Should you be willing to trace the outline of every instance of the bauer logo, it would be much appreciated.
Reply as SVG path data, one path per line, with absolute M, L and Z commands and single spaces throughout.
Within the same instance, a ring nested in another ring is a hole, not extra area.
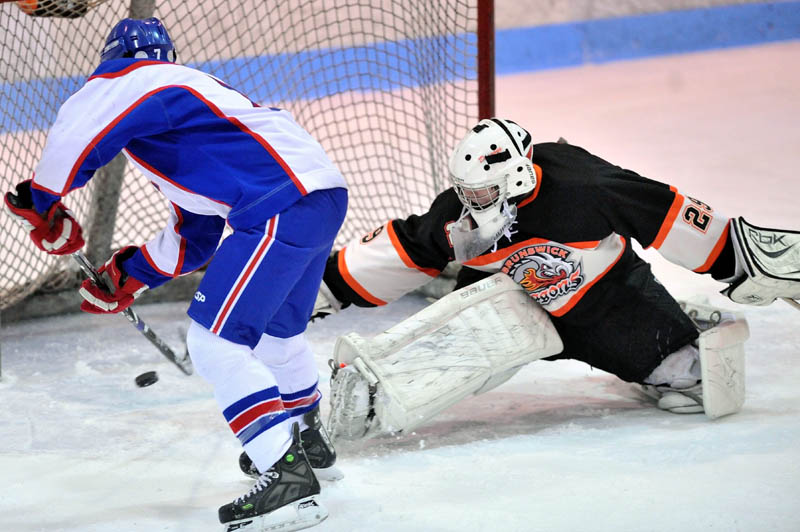
M 500 278 L 490 277 L 484 281 L 471 285 L 462 289 L 460 293 L 461 298 L 468 298 L 475 295 L 483 292 L 488 289 L 492 288 L 496 285 L 500 284 Z
M 525 247 L 517 251 L 506 260 L 500 271 L 508 275 L 541 305 L 545 305 L 562 296 L 575 291 L 583 284 L 584 280 L 580 261 L 576 262 L 567 259 L 572 252 L 559 246 L 551 244 L 542 244 Z
M 206 301 L 206 297 L 205 296 L 202 292 L 198 291 L 194 293 L 194 299 L 199 302 L 202 303 Z

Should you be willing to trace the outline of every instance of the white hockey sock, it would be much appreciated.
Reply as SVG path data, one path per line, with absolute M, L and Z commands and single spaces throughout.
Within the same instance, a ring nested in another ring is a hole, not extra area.
M 227 420 L 231 428 L 243 444 L 248 454 L 260 471 L 266 471 L 282 457 L 292 442 L 291 426 L 288 418 L 270 426 L 275 416 L 282 415 L 282 404 L 276 409 L 269 408 L 272 396 L 279 400 L 277 381 L 268 367 L 255 357 L 249 346 L 233 343 L 216 335 L 193 321 L 187 333 L 187 344 L 196 372 L 213 386 L 217 403 L 227 418 L 232 410 L 237 411 L 237 418 Z M 264 394 L 269 394 L 270 398 L 254 400 Z M 252 438 L 248 433 L 257 435 Z
M 299 423 L 301 432 L 309 427 L 303 419 L 303 414 L 308 410 L 308 406 L 320 397 L 316 387 L 319 380 L 319 373 L 313 353 L 303 333 L 286 339 L 263 334 L 253 353 L 270 371 L 277 382 L 281 394 L 284 398 L 286 409 L 290 416 L 290 426 L 295 422 Z

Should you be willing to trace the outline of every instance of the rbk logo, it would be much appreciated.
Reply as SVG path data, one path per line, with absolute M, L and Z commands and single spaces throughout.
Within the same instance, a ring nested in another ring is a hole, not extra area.
M 750 238 L 762 244 L 771 245 L 779 245 L 788 246 L 782 239 L 787 236 L 784 234 L 778 235 L 773 233 L 769 233 L 757 231 L 753 229 L 748 230 Z

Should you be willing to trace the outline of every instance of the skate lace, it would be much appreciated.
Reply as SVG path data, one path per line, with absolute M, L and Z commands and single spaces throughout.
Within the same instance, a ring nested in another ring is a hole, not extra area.
M 253 487 L 245 494 L 235 500 L 235 505 L 243 502 L 248 498 L 256 494 L 262 490 L 270 486 L 274 481 L 278 479 L 280 475 L 273 469 L 270 469 L 259 477 Z

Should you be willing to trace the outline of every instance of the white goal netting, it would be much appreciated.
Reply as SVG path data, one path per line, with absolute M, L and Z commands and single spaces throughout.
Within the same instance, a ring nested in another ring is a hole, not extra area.
M 455 142 L 478 117 L 478 0 L 445 0 L 434 2 L 412 0 L 346 1 L 320 0 L 269 2 L 109 0 L 102 2 L 49 0 L 0 3 L 0 178 L 3 192 L 12 190 L 15 183 L 31 176 L 58 108 L 97 66 L 101 47 L 111 26 L 128 15 L 159 16 L 175 41 L 179 61 L 215 75 L 260 103 L 286 108 L 320 141 L 351 185 L 349 213 L 338 240 L 340 244 L 392 218 L 424 210 L 434 196 L 447 186 L 446 159 Z M 116 209 L 99 216 L 97 206 L 103 179 L 93 179 L 88 186 L 67 196 L 65 203 L 76 213 L 89 237 L 88 244 L 114 249 L 129 244 L 141 244 L 156 235 L 168 219 L 164 199 L 129 165 L 125 169 Z M 46 255 L 35 248 L 21 229 L 4 212 L 0 217 L 0 257 L 3 265 L 0 277 L 0 310 L 21 300 L 36 290 L 56 290 L 75 280 L 64 273 L 70 261 Z M 75 9 L 77 17 L 26 15 L 18 3 L 40 12 Z

